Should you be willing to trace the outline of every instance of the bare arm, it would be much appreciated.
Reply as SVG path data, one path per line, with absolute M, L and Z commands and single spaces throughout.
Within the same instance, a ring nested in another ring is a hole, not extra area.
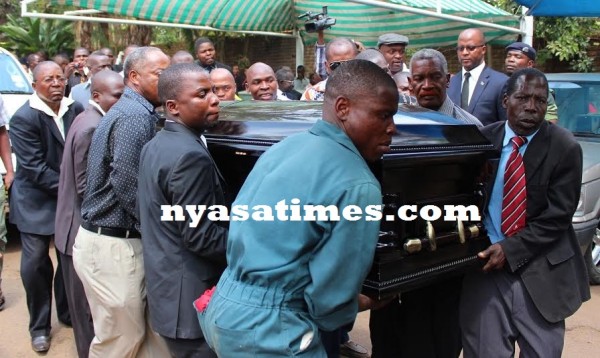
M 6 174 L 4 178 L 4 183 L 7 189 L 10 187 L 14 178 L 14 171 L 12 163 L 11 150 L 8 134 L 5 125 L 0 128 L 0 158 L 2 161 L 6 170 Z

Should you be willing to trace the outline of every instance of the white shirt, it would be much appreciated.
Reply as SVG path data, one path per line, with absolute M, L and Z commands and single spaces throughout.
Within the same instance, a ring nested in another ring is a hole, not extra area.
M 101 108 L 99 104 L 90 99 L 88 102 L 91 105 L 96 109 L 102 114 L 102 116 L 106 115 L 106 112 Z
M 482 72 L 485 67 L 485 61 L 482 61 L 482 63 L 476 67 L 469 71 L 465 70 L 463 66 L 462 71 L 462 77 L 461 90 L 464 83 L 465 77 L 465 73 L 468 72 L 470 73 L 469 84 L 469 104 L 477 84 L 480 76 Z
M 72 99 L 65 97 L 62 98 L 58 114 L 57 114 L 38 96 L 35 91 L 31 96 L 29 100 L 29 104 L 31 108 L 39 110 L 44 113 L 53 118 L 59 130 L 63 139 L 65 139 L 64 126 L 64 122 L 63 117 L 65 113 L 69 110 L 69 106 L 74 102 Z
M 9 116 L 5 108 L 3 100 L 1 94 L 0 95 L 0 127 L 5 126 L 7 122 L 8 124 L 9 118 Z

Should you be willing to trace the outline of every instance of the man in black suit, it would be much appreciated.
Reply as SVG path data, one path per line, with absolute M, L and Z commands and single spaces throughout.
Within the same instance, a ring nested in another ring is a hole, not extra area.
M 458 38 L 457 49 L 458 58 L 463 69 L 451 78 L 448 93 L 451 100 L 476 117 L 485 125 L 506 119 L 506 114 L 502 104 L 502 89 L 508 77 L 502 73 L 496 71 L 486 66 L 484 59 L 487 48 L 486 41 L 483 33 L 480 29 L 473 28 L 462 31 Z
M 544 75 L 536 69 L 527 68 L 517 71 L 510 77 L 503 103 L 507 110 L 508 121 L 495 123 L 482 129 L 482 133 L 501 151 L 501 158 L 492 163 L 491 179 L 487 186 L 488 202 L 484 220 L 492 245 L 478 256 L 486 261 L 483 271 L 466 275 L 463 285 L 460 313 L 464 357 L 505 357 L 514 355 L 515 340 L 519 345 L 522 355 L 529 357 L 560 357 L 564 343 L 565 318 L 573 314 L 590 295 L 585 266 L 571 222 L 580 195 L 582 168 L 582 154 L 580 146 L 569 132 L 544 120 L 547 106 L 548 84 Z
M 162 206 L 179 205 L 184 208 L 189 205 L 225 205 L 222 177 L 200 136 L 205 129 L 217 123 L 219 112 L 219 100 L 212 91 L 209 75 L 195 64 L 176 64 L 161 73 L 158 85 L 160 99 L 164 106 L 167 118 L 164 129 L 145 145 L 141 153 L 138 190 L 138 199 L 143 246 L 148 305 L 153 329 L 163 337 L 173 357 L 217 357 L 206 344 L 193 307 L 191 303 L 205 291 L 216 284 L 226 264 L 225 254 L 226 250 L 227 229 L 218 223 L 208 220 L 205 215 L 195 226 L 189 217 L 185 221 L 163 220 Z
M 37 352 L 44 352 L 49 349 L 50 343 L 53 266 L 48 253 L 50 243 L 55 232 L 55 219 L 60 166 L 62 157 L 65 137 L 73 120 L 84 108 L 64 96 L 66 80 L 60 66 L 53 62 L 47 61 L 39 64 L 34 70 L 33 86 L 35 91 L 27 102 L 12 116 L 9 134 L 17 161 L 17 168 L 10 199 L 10 220 L 20 229 L 22 245 L 21 274 L 26 293 L 30 318 L 29 329 L 32 339 L 32 349 Z M 54 281 L 55 295 L 59 321 L 71 325 L 59 260 L 58 273 Z
M 91 98 L 85 111 L 78 115 L 73 122 L 66 139 L 59 180 L 55 238 L 55 245 L 60 254 L 62 270 L 73 328 L 76 345 L 79 357 L 83 358 L 88 356 L 90 344 L 94 336 L 93 321 L 82 283 L 74 269 L 72 257 L 72 249 L 81 221 L 81 204 L 86 185 L 87 159 L 90 144 L 96 127 L 105 114 L 116 102 L 120 97 L 124 89 L 123 78 L 117 73 L 113 71 L 102 71 L 93 76 L 90 88 Z

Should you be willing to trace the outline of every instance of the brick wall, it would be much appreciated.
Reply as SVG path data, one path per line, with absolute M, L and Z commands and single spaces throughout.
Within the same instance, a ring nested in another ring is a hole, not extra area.
M 237 63 L 240 56 L 246 55 L 250 64 L 260 61 L 268 64 L 276 70 L 283 65 L 294 69 L 296 61 L 295 50 L 295 39 L 264 36 L 249 36 L 244 38 L 228 38 L 222 46 L 218 46 L 218 55 L 221 61 L 229 65 Z M 494 69 L 503 72 L 505 54 L 503 46 L 489 46 L 485 62 Z M 542 65 L 537 66 L 541 70 L 549 73 L 556 72 L 570 72 L 569 63 L 561 62 L 551 57 Z M 450 73 L 456 73 L 460 68 L 454 47 L 440 47 L 435 49 L 443 53 L 447 59 Z M 594 71 L 600 71 L 600 37 L 590 39 L 589 55 L 594 61 Z M 307 69 L 307 75 L 314 71 L 314 47 L 306 44 L 304 55 L 304 64 Z M 409 53 L 413 53 L 417 50 L 411 51 L 409 46 Z

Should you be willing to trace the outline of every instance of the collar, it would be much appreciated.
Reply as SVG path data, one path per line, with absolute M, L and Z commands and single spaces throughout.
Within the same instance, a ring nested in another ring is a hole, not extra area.
M 276 99 L 278 100 L 289 101 L 290 99 L 284 95 L 282 91 L 279 89 L 277 89 L 276 95 Z
M 62 118 L 67 111 L 69 110 L 69 106 L 75 101 L 67 97 L 63 97 L 61 101 L 59 110 L 58 114 L 53 111 L 37 94 L 35 91 L 30 97 L 29 102 L 30 107 L 38 110 L 44 113 L 53 118 Z
M 106 113 L 99 105 L 99 104 L 90 99 L 91 100 L 88 100 L 89 105 L 90 105 L 96 109 L 103 117 L 104 115 L 105 117 Z
M 503 140 L 502 146 L 503 148 L 508 145 L 510 141 L 513 137 L 518 136 L 510 127 L 507 120 L 506 122 L 505 120 L 505 134 Z M 528 145 L 536 134 L 538 133 L 539 129 L 535 131 L 535 132 L 530 135 L 524 137 L 528 139 L 525 145 Z
M 451 100 L 447 94 L 446 97 L 444 101 L 440 107 L 437 111 L 439 112 L 447 115 L 453 117 L 454 111 L 454 104 Z
M 360 157 L 365 161 L 365 160 L 351 140 L 343 130 L 337 126 L 324 120 L 318 120 L 309 131 L 311 133 L 315 135 L 320 136 L 327 137 L 335 141 L 353 152 Z
M 195 138 L 200 140 L 204 131 L 199 131 L 191 128 L 183 124 L 170 119 L 166 119 L 165 122 L 164 129 L 168 131 L 176 132 L 180 132 L 187 133 L 191 135 Z
M 466 71 L 463 66 L 462 71 L 463 80 L 466 72 L 470 72 L 471 76 L 471 78 L 475 80 L 476 81 L 478 80 L 485 67 L 485 61 L 482 61 L 482 63 L 470 71 Z
M 125 85 L 125 89 L 122 96 L 127 97 L 139 103 L 151 113 L 154 114 L 155 112 L 155 108 L 147 99 L 137 92 L 131 88 Z

